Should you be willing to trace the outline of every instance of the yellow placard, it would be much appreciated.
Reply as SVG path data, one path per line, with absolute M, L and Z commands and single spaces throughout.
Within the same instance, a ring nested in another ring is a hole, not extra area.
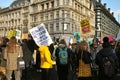
M 9 39 L 14 36 L 16 36 L 16 31 L 14 30 L 10 30 L 8 33 L 8 39 Z
M 87 18 L 83 20 L 82 19 L 80 23 L 81 25 L 81 30 L 83 34 L 87 33 L 91 31 L 89 19 Z

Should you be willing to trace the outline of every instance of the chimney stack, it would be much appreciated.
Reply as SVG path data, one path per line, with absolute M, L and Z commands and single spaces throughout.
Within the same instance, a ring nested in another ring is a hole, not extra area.
M 114 16 L 114 12 L 112 12 L 113 17 Z
M 99 3 L 101 3 L 101 0 L 99 0 Z
M 109 13 L 110 12 L 110 8 L 108 8 Z
M 104 4 L 105 9 L 107 4 L 105 3 L 104 3 Z

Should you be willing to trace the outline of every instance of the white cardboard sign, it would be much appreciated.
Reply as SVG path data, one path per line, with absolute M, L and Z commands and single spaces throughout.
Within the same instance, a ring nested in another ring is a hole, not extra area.
M 33 38 L 35 42 L 38 46 L 42 45 L 46 45 L 47 46 L 51 44 L 52 42 L 53 44 L 53 42 L 46 28 L 45 29 L 45 25 L 43 23 L 39 25 L 29 30 L 29 31 Z

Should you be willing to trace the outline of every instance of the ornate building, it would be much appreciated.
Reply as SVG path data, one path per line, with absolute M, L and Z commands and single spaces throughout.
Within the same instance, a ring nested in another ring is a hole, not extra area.
M 8 31 L 11 29 L 21 29 L 22 31 L 23 25 L 23 17 L 22 12 L 23 14 L 22 9 L 24 2 L 24 0 L 17 0 L 19 1 L 15 1 L 8 7 L 4 8 L 0 10 L 0 36 L 7 36 Z
M 96 35 L 98 38 L 102 38 L 106 36 L 109 36 L 107 37 L 111 36 L 116 37 L 116 35 L 118 32 L 120 28 L 120 25 L 117 21 L 114 16 L 114 15 L 113 11 L 112 14 L 109 7 L 107 10 L 106 5 L 106 3 L 102 4 L 101 1 L 102 0 L 98 0 L 96 3 L 96 9 L 95 7 L 96 17 L 96 29 L 97 27 L 96 31 Z
M 22 30 L 24 32 L 28 32 L 28 30 L 40 24 L 40 23 L 44 23 L 47 29 L 51 36 L 52 37 L 58 38 L 62 36 L 63 34 L 65 35 L 72 36 L 73 34 L 73 32 L 81 32 L 81 28 L 80 21 L 84 19 L 89 18 L 90 19 L 91 33 L 88 33 L 90 34 L 86 36 L 89 37 L 93 37 L 94 34 L 95 36 L 95 15 L 93 3 L 92 6 L 90 0 L 15 0 L 9 7 L 1 9 L 0 12 L 0 28 L 2 28 L 6 29 L 2 31 L 8 30 L 11 28 L 18 28 Z M 82 36 L 82 33 L 81 34 Z

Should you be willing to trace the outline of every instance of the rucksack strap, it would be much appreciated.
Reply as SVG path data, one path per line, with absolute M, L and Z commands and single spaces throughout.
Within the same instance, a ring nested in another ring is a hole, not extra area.
M 59 48 L 60 51 L 64 50 L 67 51 L 67 48 L 64 48 L 64 49 L 60 47 Z

